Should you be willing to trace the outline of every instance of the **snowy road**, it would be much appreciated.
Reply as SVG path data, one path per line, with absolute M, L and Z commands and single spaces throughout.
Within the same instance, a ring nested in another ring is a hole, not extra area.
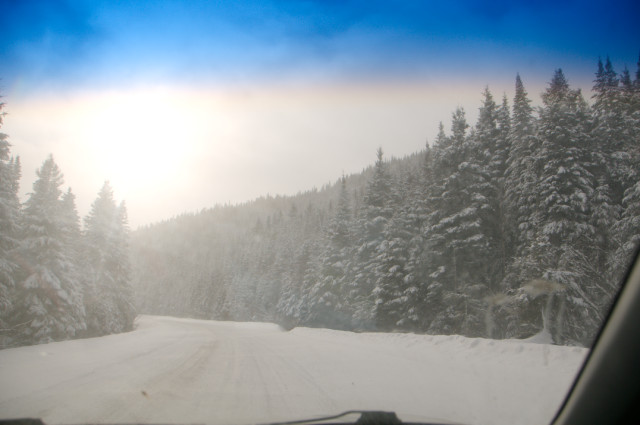
M 272 324 L 216 322 L 148 316 L 141 316 L 136 331 L 125 334 L 12 349 L 0 351 L 0 418 L 19 417 L 40 417 L 50 423 L 221 423 L 244 424 L 311 417 L 355 409 L 394 410 L 404 419 L 426 418 L 484 424 L 548 423 L 586 353 L 585 349 L 552 346 L 520 342 L 406 334 L 363 334 L 303 328 L 287 332 Z

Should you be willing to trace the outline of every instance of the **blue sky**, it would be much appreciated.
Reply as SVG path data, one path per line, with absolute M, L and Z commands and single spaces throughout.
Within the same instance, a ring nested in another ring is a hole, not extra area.
M 133 226 L 217 203 L 245 201 L 266 193 L 293 193 L 333 181 L 343 173 L 357 172 L 373 162 L 378 145 L 391 155 L 402 156 L 422 149 L 426 139 L 434 139 L 439 120 L 447 125 L 454 107 L 463 106 L 474 123 L 482 89 L 488 84 L 496 98 L 512 97 L 514 76 L 519 72 L 535 103 L 556 68 L 562 67 L 571 84 L 589 91 L 598 58 L 609 55 L 619 72 L 625 65 L 634 73 L 640 50 L 640 4 L 636 1 L 609 2 L 393 1 L 24 1 L 0 0 L 0 89 L 9 113 L 4 128 L 24 164 L 23 192 L 29 192 L 36 167 L 52 152 L 78 195 L 79 210 L 84 214 L 104 179 L 110 179 L 117 195 L 128 200 Z M 157 149 L 174 151 L 176 156 L 157 154 Z
M 28 1 L 4 1 L 0 24 L 3 29 L 3 39 L 0 45 L 0 71 L 6 89 L 18 79 L 32 87 L 67 85 L 125 84 L 153 80 L 186 80 L 196 83 L 242 83 L 247 80 L 291 79 L 432 78 L 473 73 L 514 75 L 513 69 L 531 67 L 549 76 L 555 67 L 583 69 L 586 63 L 594 63 L 598 56 L 609 55 L 633 67 L 639 50 L 640 30 L 637 25 L 640 9 L 637 1 L 615 2 L 591 2 L 423 1 L 396 2 L 376 1 L 257 1 L 235 2 L 209 1 Z

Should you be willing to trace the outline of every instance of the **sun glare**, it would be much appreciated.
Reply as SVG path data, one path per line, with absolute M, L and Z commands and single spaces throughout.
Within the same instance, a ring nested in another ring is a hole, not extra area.
M 190 110 L 189 104 L 167 90 L 153 89 L 144 89 L 125 92 L 103 94 L 96 97 L 91 103 L 85 123 L 85 132 L 90 134 L 91 150 L 100 169 L 115 186 L 120 187 L 130 194 L 153 190 L 159 187 L 176 184 L 183 180 L 188 172 L 188 161 L 195 153 L 197 142 L 203 139 L 206 129 L 199 115 Z

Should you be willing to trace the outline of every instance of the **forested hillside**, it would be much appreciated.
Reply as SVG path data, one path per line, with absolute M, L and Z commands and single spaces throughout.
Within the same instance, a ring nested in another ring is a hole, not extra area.
M 20 158 L 11 156 L 8 136 L 0 132 L 0 348 L 49 342 L 77 337 L 95 336 L 131 330 L 135 315 L 129 276 L 128 229 L 125 203 L 117 206 L 108 182 L 101 188 L 82 229 L 71 189 L 63 190 L 63 173 L 50 155 L 37 171 L 37 178 L 26 201 L 21 205 L 18 195 L 21 173 Z M 2 124 L 4 104 L 0 103 L 0 127 Z
M 133 280 L 137 302 L 141 312 L 218 319 L 278 321 L 288 326 L 320 326 L 340 329 L 389 331 L 396 330 L 499 338 L 528 337 L 545 330 L 556 344 L 588 344 L 593 338 L 640 236 L 640 65 L 633 78 L 626 69 L 618 75 L 609 61 L 598 63 L 592 97 L 587 100 L 579 89 L 571 88 L 561 69 L 556 71 L 542 97 L 542 106 L 534 108 L 520 76 L 516 77 L 515 98 L 496 100 L 487 87 L 476 124 L 467 123 L 464 109 L 454 110 L 448 133 L 442 123 L 436 139 L 421 152 L 401 160 L 386 161 L 380 149 L 374 166 L 362 173 L 341 178 L 335 185 L 289 197 L 265 197 L 243 205 L 220 206 L 137 230 L 132 239 Z

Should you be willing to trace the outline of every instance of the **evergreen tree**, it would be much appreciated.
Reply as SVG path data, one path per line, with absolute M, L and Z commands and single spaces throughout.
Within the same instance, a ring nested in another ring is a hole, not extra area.
M 497 107 L 488 88 L 484 91 L 484 100 L 481 108 L 475 137 L 478 139 L 478 145 L 483 146 L 487 156 L 486 161 L 481 157 L 474 156 L 470 159 L 476 161 L 478 169 L 487 169 L 476 189 L 476 197 L 485 196 L 485 204 L 479 208 L 483 231 L 488 240 L 489 251 L 485 253 L 487 268 L 487 279 L 485 283 L 490 291 L 497 292 L 504 276 L 507 263 L 507 236 L 505 202 L 505 176 L 510 148 L 508 137 L 511 125 L 511 120 L 507 98 L 503 97 L 502 105 Z
M 449 139 L 439 137 L 436 147 L 434 167 L 439 180 L 430 196 L 433 213 L 429 217 L 425 234 L 429 279 L 426 302 L 431 308 L 425 306 L 425 310 L 433 310 L 422 316 L 429 322 L 429 327 L 432 331 L 450 334 L 464 332 L 470 325 L 465 314 L 468 310 L 469 300 L 469 290 L 474 290 L 477 286 L 478 273 L 477 264 L 478 257 L 472 255 L 486 250 L 486 239 L 481 233 L 481 226 L 477 214 L 477 203 L 487 199 L 482 196 L 475 199 L 472 190 L 480 185 L 478 179 L 483 177 L 477 166 L 467 161 L 469 150 L 474 147 L 465 133 L 468 127 L 463 110 L 459 108 L 452 115 L 452 135 Z
M 416 328 L 419 321 L 419 312 L 415 305 L 418 294 L 418 280 L 421 276 L 418 264 L 421 259 L 423 241 L 421 237 L 422 225 L 422 220 L 418 213 L 421 204 L 414 202 L 420 198 L 419 174 L 412 170 L 406 170 L 400 190 L 400 206 L 395 212 L 384 231 L 384 240 L 378 247 L 376 258 L 374 295 L 374 314 L 377 330 L 409 329 Z
M 588 223 L 588 202 L 593 192 L 594 177 L 587 168 L 589 164 L 589 155 L 587 141 L 588 137 L 583 126 L 583 116 L 581 94 L 570 89 L 561 70 L 558 70 L 543 97 L 544 107 L 541 113 L 540 128 L 540 135 L 542 139 L 539 161 L 544 164 L 538 184 L 542 202 L 542 233 L 547 241 L 555 247 L 575 241 L 574 246 L 586 247 L 591 239 L 593 229 L 580 227 L 579 223 Z
M 383 150 L 379 148 L 376 154 L 377 159 L 374 168 L 374 173 L 368 184 L 364 199 L 364 204 L 360 212 L 357 225 L 357 234 L 361 235 L 357 242 L 356 264 L 354 268 L 354 276 L 348 296 L 353 307 L 354 320 L 359 328 L 367 329 L 374 328 L 373 309 L 374 298 L 373 291 L 376 279 L 377 256 L 384 240 L 384 232 L 389 220 L 393 214 L 394 208 L 392 181 L 383 158 Z
M 68 252 L 76 259 L 81 258 L 81 240 L 80 219 L 76 207 L 75 200 L 76 198 L 69 187 L 67 191 L 62 195 L 61 202 L 61 230 L 68 248 Z
M 610 266 L 609 280 L 614 287 L 623 277 L 624 272 L 629 267 L 629 263 L 635 252 L 640 246 L 640 180 L 635 184 L 625 191 L 625 195 L 623 199 L 621 219 L 616 223 L 613 231 L 617 241 L 616 249 L 614 250 Z M 615 289 L 613 287 L 610 296 L 614 293 Z
M 527 93 L 519 75 L 516 78 L 512 124 L 508 137 L 510 147 L 505 174 L 505 221 L 507 225 L 507 252 L 513 253 L 507 265 L 502 285 L 503 291 L 510 294 L 527 282 L 539 277 L 540 271 L 533 253 L 534 243 L 540 220 L 540 201 L 537 187 L 542 164 L 537 158 L 541 149 L 540 140 L 537 136 L 537 125 Z M 501 319 L 499 332 L 506 336 L 515 337 L 531 334 L 531 324 L 536 322 L 538 311 L 534 307 L 530 313 L 535 316 L 529 320 L 520 320 L 514 316 L 514 311 L 509 305 L 497 309 L 507 315 Z
M 20 206 L 18 198 L 19 182 L 21 169 L 19 157 L 15 158 L 10 157 L 10 145 L 7 135 L 0 132 L 0 329 L 8 330 L 13 322 L 13 298 L 15 294 L 16 276 L 19 269 L 13 254 L 19 243 L 20 231 Z M 6 330 L 0 333 L 0 347 L 11 343 L 11 337 Z M 4 115 L 4 103 L 0 102 L 0 128 L 2 127 Z
M 296 257 L 295 265 L 290 275 L 285 276 L 282 288 L 282 292 L 277 306 L 277 310 L 279 318 L 288 329 L 301 324 L 315 324 L 318 318 L 314 313 L 309 311 L 317 302 L 316 293 L 312 293 L 314 286 L 317 282 L 316 270 L 317 266 L 314 260 L 319 257 L 319 249 L 317 241 L 313 240 L 303 244 L 301 251 Z
M 347 188 L 346 178 L 343 176 L 340 180 L 340 194 L 337 206 L 337 210 L 335 216 L 330 224 L 329 236 L 332 244 L 337 248 L 342 248 L 352 245 L 352 233 L 351 229 L 352 223 L 352 214 L 350 206 L 350 197 Z
M 70 249 L 65 231 L 65 203 L 62 199 L 60 187 L 63 183 L 63 175 L 50 155 L 37 172 L 38 179 L 33 183 L 33 191 L 26 202 L 24 209 L 24 224 L 21 256 L 25 263 L 22 267 L 22 274 L 17 295 L 16 322 L 22 325 L 21 336 L 23 343 L 40 343 L 72 337 L 85 329 L 85 311 L 82 302 L 82 288 L 76 274 L 74 254 Z
M 505 219 L 507 230 L 507 252 L 513 253 L 508 261 L 501 289 L 507 294 L 519 296 L 518 289 L 530 281 L 539 277 L 540 269 L 533 251 L 535 246 L 536 233 L 541 219 L 539 206 L 541 202 L 537 189 L 542 165 L 538 157 L 541 150 L 540 140 L 537 134 L 537 124 L 530 100 L 519 75 L 516 75 L 515 90 L 511 130 L 508 135 L 509 151 L 505 173 Z M 506 337 L 519 337 L 528 336 L 538 331 L 539 311 L 538 306 L 521 304 L 516 308 L 508 302 L 509 298 L 495 296 L 491 298 L 490 310 L 494 331 Z
M 610 235 L 608 266 L 611 281 L 618 282 L 622 277 L 620 270 L 626 270 L 629 261 L 640 242 L 637 236 L 640 232 L 640 224 L 637 217 L 638 209 L 640 169 L 640 112 L 640 59 L 634 81 L 632 81 L 629 72 L 625 69 L 621 78 L 621 83 L 619 104 L 614 104 L 609 113 L 611 115 L 618 113 L 621 117 L 611 117 L 610 121 L 616 124 L 620 123 L 620 127 L 610 129 L 605 127 L 608 131 L 602 131 L 606 136 L 619 138 L 620 149 L 609 156 L 611 165 L 617 168 L 611 172 L 611 186 L 618 189 L 622 194 L 619 203 L 614 203 L 613 208 L 619 207 L 619 220 L 613 224 L 613 230 Z
M 383 158 L 383 153 L 382 148 L 378 148 L 376 155 L 376 160 L 373 177 L 368 186 L 364 200 L 366 207 L 366 217 L 370 220 L 374 220 L 379 217 L 388 218 L 393 214 L 391 202 L 392 195 L 391 188 L 391 180 L 385 165 Z
M 637 64 L 637 69 L 635 74 L 635 78 L 633 82 L 633 87 L 635 95 L 632 104 L 632 112 L 636 112 L 640 110 L 640 55 Z
M 547 317 L 555 343 L 575 342 L 586 344 L 596 331 L 602 312 L 596 304 L 603 296 L 597 283 L 588 278 L 581 266 L 595 260 L 593 250 L 596 231 L 590 220 L 591 209 L 589 203 L 594 194 L 595 178 L 589 170 L 590 158 L 588 147 L 588 113 L 586 105 L 579 91 L 571 90 L 561 70 L 557 70 L 548 88 L 542 96 L 544 104 L 540 119 L 541 148 L 537 160 L 542 165 L 537 187 L 540 198 L 540 225 L 536 234 L 535 246 L 532 253 L 537 261 L 541 278 L 566 287 L 553 317 Z M 586 258 L 586 262 L 576 264 L 576 258 Z
M 106 181 L 92 205 L 89 215 L 85 218 L 85 248 L 89 270 L 89 281 L 86 300 L 89 334 L 94 335 L 127 331 L 132 328 L 135 312 L 133 304 L 133 296 L 129 280 L 130 268 L 128 260 L 128 229 L 126 208 L 124 202 L 118 207 L 114 201 L 112 189 Z
M 629 166 L 627 158 L 622 159 L 624 163 L 620 163 L 620 156 L 628 157 L 625 147 L 630 144 L 625 129 L 625 105 L 619 85 L 619 80 L 608 57 L 605 66 L 599 61 L 593 88 L 594 98 L 593 110 L 594 126 L 592 133 L 595 145 L 592 150 L 594 157 L 594 172 L 600 186 L 606 186 L 613 203 L 620 205 L 625 188 L 623 182 Z
M 537 210 L 538 201 L 535 190 L 539 163 L 535 161 L 535 155 L 539 149 L 536 133 L 536 124 L 529 98 L 519 75 L 517 75 L 516 80 L 513 110 L 513 121 L 508 137 L 510 149 L 505 172 L 505 190 L 506 220 L 512 231 L 510 238 L 516 257 L 524 255 L 523 251 L 530 247 L 538 221 Z M 505 287 L 510 288 L 514 287 L 512 283 L 506 282 Z

